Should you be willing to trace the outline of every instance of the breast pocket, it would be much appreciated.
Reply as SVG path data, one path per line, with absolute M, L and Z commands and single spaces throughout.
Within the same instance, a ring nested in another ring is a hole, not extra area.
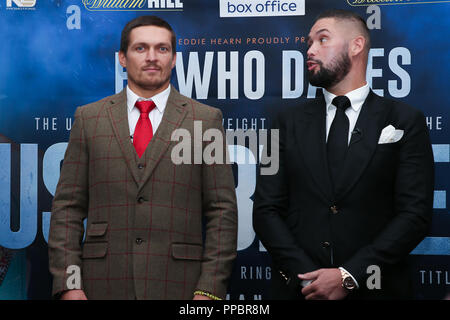
M 392 153 L 397 152 L 398 148 L 398 143 L 387 143 L 385 144 L 378 144 L 376 150 L 376 152 L 388 153 Z

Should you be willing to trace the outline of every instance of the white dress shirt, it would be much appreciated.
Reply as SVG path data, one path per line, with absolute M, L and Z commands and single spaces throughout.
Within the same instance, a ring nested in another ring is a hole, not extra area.
M 370 89 L 367 81 L 366 84 L 359 88 L 345 94 L 346 97 L 348 97 L 351 103 L 351 107 L 346 109 L 345 113 L 349 120 L 349 124 L 348 143 L 350 143 L 351 135 L 354 129 L 363 104 L 369 93 Z M 328 139 L 330 128 L 336 113 L 337 107 L 332 104 L 333 99 L 337 96 L 332 93 L 328 92 L 327 90 L 323 89 L 324 96 L 326 104 L 326 138 Z
M 149 114 L 149 118 L 151 122 L 153 130 L 153 135 L 154 135 L 161 122 L 162 118 L 167 102 L 170 92 L 170 84 L 168 88 L 152 97 L 150 99 L 146 99 L 142 98 L 137 95 L 127 86 L 126 92 L 127 94 L 127 98 L 128 120 L 130 132 L 130 136 L 134 135 L 135 128 L 137 123 L 140 116 L 140 111 L 135 105 L 136 101 L 141 100 L 151 100 L 155 103 L 156 107 Z

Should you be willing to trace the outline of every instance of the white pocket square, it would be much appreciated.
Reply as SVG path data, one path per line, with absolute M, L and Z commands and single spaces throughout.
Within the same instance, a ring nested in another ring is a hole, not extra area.
M 382 130 L 378 143 L 378 144 L 382 144 L 393 143 L 397 142 L 403 137 L 404 131 L 399 129 L 395 129 L 395 127 L 391 125 L 389 125 Z

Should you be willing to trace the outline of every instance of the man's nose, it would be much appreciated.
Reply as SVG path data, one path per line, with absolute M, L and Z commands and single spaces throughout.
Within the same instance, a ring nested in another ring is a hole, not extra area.
M 156 60 L 157 56 L 156 54 L 156 50 L 153 48 L 149 48 L 148 52 L 147 50 L 146 60 L 151 61 L 152 61 Z
M 307 53 L 307 58 L 309 59 L 310 57 L 314 57 L 316 54 L 317 50 L 315 45 L 314 44 L 310 44 L 312 45 L 308 48 Z

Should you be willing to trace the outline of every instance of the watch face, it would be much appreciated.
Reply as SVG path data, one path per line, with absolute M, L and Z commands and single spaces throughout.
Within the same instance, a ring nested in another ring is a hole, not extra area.
M 347 277 L 345 278 L 343 283 L 345 288 L 349 290 L 350 290 L 354 289 L 356 285 L 355 284 L 355 283 L 351 277 Z

